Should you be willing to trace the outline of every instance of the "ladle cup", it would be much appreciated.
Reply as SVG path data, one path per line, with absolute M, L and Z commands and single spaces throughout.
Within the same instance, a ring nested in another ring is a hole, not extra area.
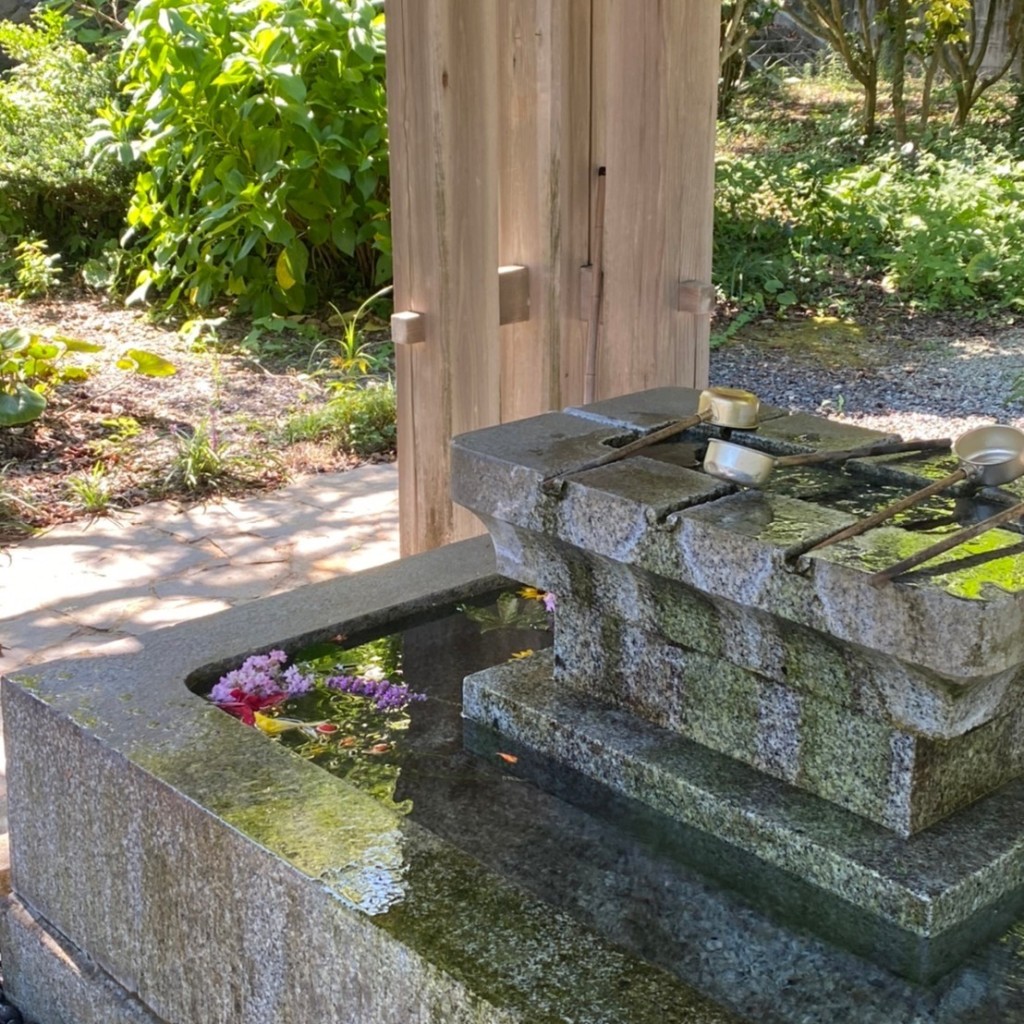
M 891 504 L 871 515 L 816 541 L 811 545 L 790 552 L 790 557 L 795 557 L 861 534 L 962 480 L 968 480 L 980 486 L 997 486 L 1011 481 L 1024 474 L 1024 432 L 1010 426 L 997 425 L 975 428 L 959 436 L 952 447 L 960 462 L 959 468 L 945 477 Z
M 748 430 L 756 429 L 759 421 L 759 399 L 751 392 L 735 388 L 713 387 L 702 391 L 699 397 L 697 413 L 670 423 L 656 430 L 577 466 L 561 470 L 544 479 L 542 483 L 546 484 L 564 477 L 606 465 L 625 458 L 644 448 L 669 439 L 690 428 L 706 422 L 723 427 Z
M 777 467 L 822 464 L 878 455 L 950 448 L 950 439 L 875 442 L 852 449 L 816 452 L 782 456 L 776 456 L 719 439 L 712 439 L 708 444 L 703 467 L 708 474 L 738 485 L 757 488 L 766 484 Z

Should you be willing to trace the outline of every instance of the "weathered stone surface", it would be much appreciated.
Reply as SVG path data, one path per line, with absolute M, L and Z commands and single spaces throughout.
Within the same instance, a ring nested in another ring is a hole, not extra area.
M 545 430 L 570 416 L 533 419 L 524 434 L 517 423 L 456 439 L 455 496 L 486 522 L 502 573 L 558 594 L 562 609 L 558 630 L 556 683 L 571 684 L 910 836 L 1019 775 L 1024 769 L 1019 705 L 1024 681 L 1024 560 L 1018 534 L 992 530 L 899 585 L 873 586 L 871 574 L 934 542 L 934 537 L 891 525 L 802 556 L 812 544 L 868 511 L 821 469 L 793 476 L 781 487 L 737 492 L 678 460 L 672 464 L 641 456 L 569 477 L 559 489 L 528 483 L 522 473 L 535 470 Z M 806 415 L 767 417 L 757 433 L 743 435 L 748 445 L 773 453 L 845 449 L 879 441 L 884 435 Z M 698 394 L 663 389 L 571 411 L 571 416 L 609 426 L 648 428 L 696 409 Z M 944 452 L 916 459 L 903 455 L 860 461 L 851 469 L 866 480 L 912 487 L 948 473 L 957 460 Z M 487 457 L 500 447 L 502 466 Z
M 1024 716 L 1018 708 L 954 739 L 936 740 L 914 735 L 863 715 L 854 715 L 825 695 L 806 689 L 802 692 L 725 660 L 669 641 L 609 615 L 560 602 L 555 645 L 555 678 L 585 693 L 805 789 L 908 837 L 1016 777 L 1024 770 L 1019 740 Z
M 780 618 L 761 610 L 710 596 L 690 586 L 589 553 L 559 541 L 491 523 L 501 565 L 527 583 L 560 595 L 566 616 L 579 616 L 584 609 L 596 617 L 607 613 L 668 640 L 744 667 L 801 692 L 816 695 L 900 730 L 937 739 L 950 739 L 1014 710 L 1024 697 L 1024 671 L 1018 667 L 975 680 L 969 686 L 940 674 Z M 560 614 L 560 634 L 575 627 Z
M 613 946 L 403 814 L 245 729 L 184 687 L 187 675 L 216 673 L 255 650 L 297 646 L 342 630 L 350 633 L 487 591 L 497 582 L 487 541 L 473 541 L 346 580 L 316 585 L 140 639 L 137 650 L 112 657 L 50 664 L 4 683 L 14 893 L 158 1019 L 243 1024 L 265 1020 L 335 1024 L 547 1024 L 568 1020 L 626 1024 L 727 1024 L 735 1018 L 689 987 Z M 22 963 L 19 949 L 3 949 L 5 967 Z M 74 1024 L 110 1024 L 95 1013 Z M 20 943 L 21 933 L 9 928 L 5 942 Z M 27 977 L 21 991 L 35 991 Z
M 834 898 L 893 924 L 904 933 L 901 957 L 908 957 L 907 970 L 916 956 L 930 956 L 920 938 L 942 944 L 944 969 L 974 945 L 994 935 L 1024 907 L 1024 840 L 1018 824 L 1024 811 L 1024 785 L 1016 781 L 908 841 L 880 826 L 688 740 L 572 690 L 550 686 L 553 655 L 542 651 L 526 661 L 510 663 L 472 676 L 466 682 L 464 709 L 469 717 L 675 819 L 721 839 L 811 883 Z M 742 873 L 731 881 L 742 888 Z M 935 968 L 917 964 L 927 974 Z
M 51 929 L 16 898 L 8 896 L 0 910 L 0 945 L 4 952 L 4 985 L 6 995 L 35 1019 L 46 1024 L 78 1024 L 103 1021 L 109 1024 L 165 1024 L 81 951 Z

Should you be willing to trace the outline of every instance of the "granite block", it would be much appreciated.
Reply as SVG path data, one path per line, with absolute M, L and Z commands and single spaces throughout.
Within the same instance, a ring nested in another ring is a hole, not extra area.
M 938 739 L 956 737 L 1014 709 L 1024 697 L 1024 670 L 1018 667 L 975 678 L 969 684 L 855 643 L 843 642 L 825 632 L 792 622 L 766 611 L 708 595 L 691 586 L 583 550 L 539 534 L 492 522 L 489 526 L 503 570 L 524 582 L 561 595 L 567 614 L 609 614 L 706 654 L 722 657 L 800 692 L 819 696 L 902 731 Z
M 550 686 L 554 655 L 542 651 L 526 661 L 513 662 L 467 678 L 463 708 L 468 718 L 689 826 L 712 835 L 810 883 L 831 896 L 903 929 L 909 938 L 956 942 L 958 928 L 967 942 L 981 943 L 987 926 L 1001 928 L 1002 912 L 1019 913 L 1024 885 L 1024 838 L 1018 825 L 1024 814 L 1024 784 L 1017 780 L 910 839 L 707 748 L 570 689 Z
M 798 786 L 909 837 L 1021 774 L 1019 734 L 1024 715 L 1017 709 L 955 739 L 940 741 L 916 736 L 855 713 L 818 694 L 794 690 L 725 659 L 675 644 L 610 615 L 601 616 L 562 600 L 556 625 L 554 680 Z

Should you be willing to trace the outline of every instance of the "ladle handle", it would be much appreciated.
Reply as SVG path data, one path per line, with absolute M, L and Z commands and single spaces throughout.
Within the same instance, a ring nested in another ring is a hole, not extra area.
M 954 485 L 968 475 L 966 469 L 960 468 L 947 476 L 889 505 L 873 514 L 812 543 L 788 552 L 788 557 L 792 558 L 859 535 L 877 526 L 903 511 L 928 498 Z
M 618 448 L 612 448 L 607 452 L 587 462 L 558 472 L 544 479 L 541 483 L 548 483 L 557 479 L 603 466 L 625 458 L 637 451 L 670 438 L 692 427 L 711 419 L 713 412 L 709 409 L 704 412 L 694 414 L 686 418 L 674 421 L 650 433 L 644 435 Z
M 950 549 L 968 541 L 1001 524 L 1024 515 L 1024 502 L 1021 502 L 957 532 L 871 576 L 868 581 L 874 586 L 878 586 Z
M 948 450 L 951 446 L 951 439 L 943 439 L 888 442 L 883 441 L 846 450 L 821 451 L 776 457 L 775 466 L 810 465 L 880 455 L 941 449 Z

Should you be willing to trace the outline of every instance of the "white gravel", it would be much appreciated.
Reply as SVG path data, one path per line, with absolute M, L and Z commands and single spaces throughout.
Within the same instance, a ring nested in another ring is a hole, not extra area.
M 1014 328 L 983 336 L 935 338 L 916 344 L 891 348 L 875 367 L 837 370 L 785 351 L 767 350 L 735 343 L 711 352 L 711 383 L 745 388 L 757 394 L 762 402 L 796 411 L 815 412 L 832 418 L 909 437 L 954 437 L 972 427 L 1001 421 L 1024 429 L 1024 400 L 1010 397 L 1017 377 L 1024 374 L 1024 329 Z

